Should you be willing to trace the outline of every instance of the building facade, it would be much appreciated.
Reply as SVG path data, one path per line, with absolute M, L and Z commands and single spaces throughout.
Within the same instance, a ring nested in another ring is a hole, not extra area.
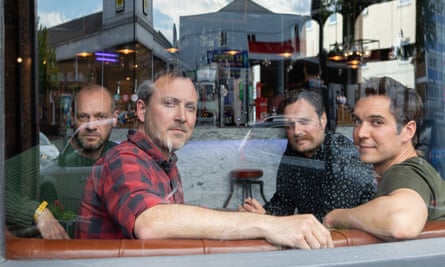
M 109 1 L 103 0 L 103 11 L 61 24 L 48 29 L 47 43 L 49 47 L 54 49 L 57 63 L 57 76 L 55 86 L 41 90 L 42 113 L 47 114 L 41 124 L 52 126 L 57 125 L 62 131 L 71 129 L 67 118 L 71 101 L 73 96 L 83 83 L 91 82 L 103 85 L 113 93 L 118 107 L 121 111 L 130 111 L 134 109 L 134 98 L 130 97 L 135 93 L 137 85 L 143 81 L 152 79 L 158 71 L 168 69 L 172 63 L 172 55 L 166 50 L 173 45 L 158 31 L 153 28 L 152 1 L 140 0 Z

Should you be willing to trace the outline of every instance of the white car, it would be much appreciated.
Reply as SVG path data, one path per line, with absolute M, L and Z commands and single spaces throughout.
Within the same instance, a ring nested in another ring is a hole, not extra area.
M 40 132 L 39 135 L 39 140 L 40 148 L 39 146 L 40 154 L 40 170 L 44 169 L 46 167 L 52 163 L 59 155 L 60 153 L 58 149 L 55 144 L 52 143 L 44 133 Z

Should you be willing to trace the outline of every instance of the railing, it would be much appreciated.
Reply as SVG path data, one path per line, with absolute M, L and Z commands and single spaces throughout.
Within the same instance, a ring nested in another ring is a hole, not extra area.
M 32 238 L 18 238 L 9 234 L 6 239 L 6 259 L 76 259 L 99 258 L 126 257 L 155 256 L 171 256 L 226 253 L 257 252 L 284 250 L 288 248 L 272 245 L 264 240 L 259 239 L 253 240 L 219 240 L 197 239 L 173 239 L 151 240 L 48 240 Z M 335 247 L 356 246 L 381 243 L 385 242 L 367 233 L 357 230 L 346 229 L 342 230 L 332 230 L 331 235 L 334 241 Z M 417 239 L 445 237 L 445 220 L 443 221 L 429 221 Z

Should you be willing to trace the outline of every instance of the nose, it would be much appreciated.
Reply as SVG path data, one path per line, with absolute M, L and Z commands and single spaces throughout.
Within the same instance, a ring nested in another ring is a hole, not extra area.
M 98 125 L 98 123 L 99 121 L 93 118 L 89 118 L 87 122 L 85 124 L 85 129 L 92 131 L 92 130 L 96 130 Z
M 369 130 L 365 123 L 362 123 L 359 125 L 354 126 L 353 131 L 354 136 L 358 139 L 363 139 L 369 136 Z
M 185 122 L 187 120 L 186 116 L 185 107 L 181 106 L 178 106 L 176 113 L 176 120 L 180 121 L 181 122 Z
M 292 125 L 293 128 L 292 128 L 294 132 L 294 136 L 297 136 L 298 137 L 303 135 L 303 130 L 300 124 L 298 123 L 293 123 L 293 127 Z

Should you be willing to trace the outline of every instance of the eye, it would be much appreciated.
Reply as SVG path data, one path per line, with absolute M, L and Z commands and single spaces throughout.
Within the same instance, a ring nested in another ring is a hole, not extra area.
M 96 117 L 97 120 L 104 120 L 108 118 L 108 116 L 104 114 L 98 114 Z
M 353 126 L 356 126 L 354 127 L 359 126 L 363 123 L 362 122 L 361 120 L 357 118 L 353 118 L 352 122 Z
M 174 107 L 177 103 L 178 102 L 173 99 L 165 99 L 163 103 L 165 105 L 163 106 L 170 107 Z
M 87 121 L 89 118 L 89 116 L 85 114 L 77 114 L 77 120 L 80 121 Z
M 287 121 L 289 122 L 286 122 L 284 126 L 286 130 L 293 130 L 295 127 L 295 122 L 291 121 Z
M 313 120 L 307 119 L 301 119 L 297 122 L 301 125 L 309 125 L 312 121 Z
M 380 126 L 384 124 L 384 121 L 379 119 L 375 119 L 371 121 L 371 124 L 374 126 Z
M 189 104 L 184 107 L 190 112 L 195 112 L 196 110 L 196 105 L 192 104 Z

